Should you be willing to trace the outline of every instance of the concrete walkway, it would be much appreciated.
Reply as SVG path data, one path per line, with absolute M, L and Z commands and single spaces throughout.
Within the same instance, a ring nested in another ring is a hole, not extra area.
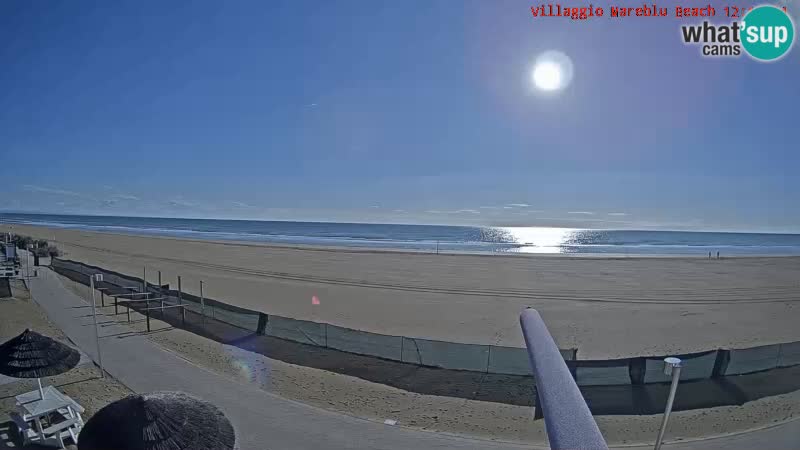
M 768 449 L 773 450 L 795 450 L 800 449 L 800 420 L 796 419 L 790 422 L 764 429 L 716 438 L 694 441 L 665 444 L 662 448 L 670 450 L 715 450 L 719 449 L 734 450 Z M 652 446 L 625 447 L 630 450 L 641 450 L 652 449 Z
M 471 439 L 386 425 L 324 410 L 282 398 L 251 385 L 239 383 L 195 365 L 163 349 L 143 336 L 135 335 L 122 338 L 114 337 L 130 330 L 103 316 L 99 316 L 103 363 L 106 371 L 136 392 L 147 392 L 161 390 L 182 390 L 212 402 L 224 411 L 236 428 L 240 448 L 244 450 L 281 449 L 503 449 L 538 448 L 534 446 Z M 50 269 L 40 268 L 39 277 L 32 280 L 31 287 L 33 297 L 43 308 L 54 323 L 76 344 L 93 359 L 97 358 L 92 321 L 86 302 L 66 289 Z M 768 447 L 772 449 L 796 449 L 800 444 L 800 420 L 775 428 L 723 438 L 666 445 L 671 450 L 700 450 L 716 448 L 743 449 Z

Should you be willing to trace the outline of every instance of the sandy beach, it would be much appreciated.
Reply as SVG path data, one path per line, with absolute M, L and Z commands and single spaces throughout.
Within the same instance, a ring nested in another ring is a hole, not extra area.
M 414 393 L 327 371 L 290 364 L 207 339 L 153 319 L 153 332 L 146 333 L 144 319 L 135 312 L 130 326 L 132 334 L 141 334 L 181 357 L 221 374 L 244 383 L 253 383 L 263 389 L 285 397 L 327 409 L 381 422 L 386 419 L 396 420 L 400 426 L 432 431 L 454 433 L 488 439 L 521 442 L 544 445 L 546 441 L 543 421 L 532 421 L 530 408 L 489 402 Z M 796 419 L 799 392 L 794 392 L 748 402 L 741 406 L 729 406 L 673 413 L 667 441 L 701 439 L 758 429 Z M 56 385 L 87 408 L 87 418 L 102 406 L 127 394 L 128 390 L 112 378 L 98 379 L 95 366 L 80 366 L 65 374 L 44 379 L 44 383 Z M 0 337 L 6 339 L 29 327 L 58 339 L 66 340 L 62 331 L 52 325 L 21 283 L 16 281 L 12 288 L 14 298 L 0 300 Z M 610 445 L 649 444 L 656 433 L 661 419 L 661 415 L 639 416 L 596 416 L 597 423 Z M 0 411 L 11 410 L 13 395 L 33 389 L 34 381 L 20 380 L 0 387 Z M 63 285 L 88 301 L 89 293 L 85 286 L 60 276 Z M 105 318 L 127 323 L 125 315 L 113 316 L 113 306 L 99 309 Z M 10 423 L 0 423 L 0 432 L 6 431 L 13 435 Z
M 486 439 L 520 442 L 545 445 L 546 437 L 543 421 L 532 421 L 530 407 L 467 399 L 415 393 L 324 370 L 290 364 L 205 338 L 154 319 L 151 332 L 147 334 L 143 317 L 137 313 L 132 313 L 132 322 L 128 324 L 125 313 L 115 316 L 111 305 L 100 309 L 105 316 L 129 327 L 133 333 L 145 335 L 151 340 L 186 359 L 232 379 L 254 384 L 278 395 L 322 408 L 381 422 L 387 419 L 396 420 L 400 426 L 465 435 Z M 728 406 L 673 413 L 667 441 L 699 439 L 758 429 L 796 419 L 800 391 L 750 401 L 743 406 Z M 650 444 L 661 422 L 661 415 L 603 415 L 595 417 L 604 436 L 610 445 Z M 89 302 L 89 294 L 85 286 L 60 276 L 63 285 Z
M 243 307 L 284 316 L 319 321 L 379 333 L 469 343 L 523 346 L 518 320 L 519 311 L 528 305 L 539 309 L 560 348 L 577 348 L 581 360 L 691 352 L 717 348 L 739 348 L 799 340 L 800 258 L 796 257 L 751 258 L 633 258 L 467 255 L 442 255 L 368 250 L 284 247 L 254 243 L 216 242 L 113 234 L 17 225 L 1 225 L 0 230 L 52 240 L 65 252 L 64 257 L 139 277 L 146 266 L 149 282 L 156 282 L 157 271 L 161 271 L 163 282 L 174 284 L 180 274 L 183 290 L 198 295 L 200 280 L 204 282 L 206 296 Z M 317 296 L 321 304 L 312 308 L 311 296 Z

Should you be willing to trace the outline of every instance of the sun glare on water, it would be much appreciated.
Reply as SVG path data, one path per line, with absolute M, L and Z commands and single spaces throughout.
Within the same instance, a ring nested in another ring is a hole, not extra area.
M 580 230 L 574 229 L 538 227 L 506 227 L 501 229 L 521 246 L 516 251 L 522 253 L 564 253 L 563 246 Z

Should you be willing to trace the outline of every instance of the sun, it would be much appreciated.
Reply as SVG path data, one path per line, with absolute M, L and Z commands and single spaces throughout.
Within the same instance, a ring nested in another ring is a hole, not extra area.
M 533 74 L 533 79 L 536 87 L 542 90 L 549 91 L 555 90 L 561 87 L 562 74 L 561 69 L 557 64 L 550 62 L 543 62 L 535 66 Z
M 571 60 L 564 53 L 557 51 L 549 51 L 543 53 L 537 58 L 532 71 L 532 80 L 535 87 L 541 91 L 551 92 L 561 90 L 568 86 L 572 78 L 572 73 L 573 69 Z

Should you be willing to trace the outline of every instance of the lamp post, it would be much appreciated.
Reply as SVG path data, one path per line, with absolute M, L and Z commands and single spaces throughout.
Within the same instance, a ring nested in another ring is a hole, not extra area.
M 28 244 L 27 248 L 26 249 L 26 277 L 29 284 L 30 282 L 30 256 L 32 251 L 33 245 L 34 244 Z
M 673 357 L 668 357 L 664 359 L 664 371 L 665 375 L 672 375 L 672 378 L 670 390 L 663 419 L 657 440 L 655 444 L 654 450 L 658 450 L 660 449 L 665 432 L 669 416 L 671 412 L 681 372 L 682 362 L 679 358 Z
M 92 300 L 93 314 L 95 333 L 97 352 L 98 362 L 101 372 L 101 378 L 104 378 L 104 371 L 102 362 L 101 351 L 99 340 L 99 336 L 97 318 L 96 311 L 95 286 L 94 288 L 95 281 L 103 281 L 103 274 L 94 274 L 90 276 L 90 283 Z

